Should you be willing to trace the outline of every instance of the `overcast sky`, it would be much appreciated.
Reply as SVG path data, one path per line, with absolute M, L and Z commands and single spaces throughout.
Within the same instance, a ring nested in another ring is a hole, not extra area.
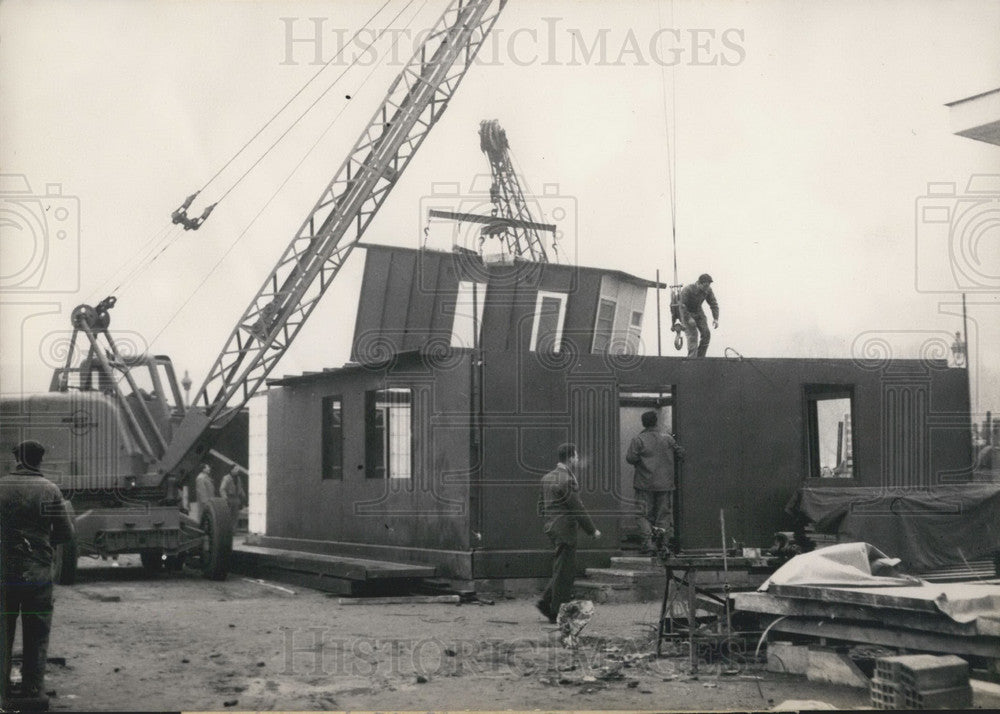
M 489 169 L 476 136 L 480 119 L 500 119 L 529 192 L 555 191 L 539 201 L 544 220 L 565 209 L 563 253 L 584 265 L 608 266 L 652 279 L 657 268 L 672 279 L 670 192 L 674 186 L 680 281 L 711 272 L 723 313 L 709 355 L 720 356 L 727 345 L 747 357 L 853 357 L 881 343 L 900 357 L 945 356 L 961 323 L 960 288 L 968 290 L 974 410 L 1000 409 L 1000 291 L 997 280 L 957 285 L 955 275 L 970 258 L 949 250 L 947 231 L 920 221 L 918 209 L 929 202 L 974 211 L 982 197 L 964 201 L 969 176 L 1000 173 L 1000 148 L 952 135 L 946 103 L 1000 86 L 1000 2 L 576 2 L 512 0 L 500 17 L 494 36 L 365 236 L 366 241 L 417 247 L 422 239 L 427 201 L 438 184 L 457 184 L 464 193 Z M 47 184 L 61 184 L 62 198 L 44 202 L 64 222 L 45 224 L 44 253 L 34 254 L 10 216 L 35 209 L 3 182 L 1 391 L 44 390 L 73 306 L 98 300 L 118 287 L 112 325 L 126 340 L 168 355 L 199 384 L 231 329 L 343 159 L 416 43 L 412 35 L 433 24 L 446 3 L 391 0 L 371 26 L 411 30 L 382 35 L 377 63 L 362 47 L 351 45 L 292 106 L 302 110 L 342 71 L 339 82 L 224 201 L 201 231 L 166 233 L 171 210 L 212 176 L 319 68 L 377 11 L 381 2 L 177 2 L 4 0 L 0 13 L 0 167 L 28 179 L 32 195 L 44 199 Z M 275 374 L 341 365 L 348 357 L 364 254 L 357 250 Z M 231 186 L 299 112 L 289 112 L 204 192 L 211 201 Z M 1000 278 L 1000 222 L 993 218 L 980 242 L 979 273 Z M 955 183 L 955 197 L 925 198 L 931 183 Z M 449 248 L 450 228 L 434 225 L 430 245 Z M 655 352 L 653 320 L 647 319 L 646 339 Z M 144 251 L 168 246 L 151 265 Z

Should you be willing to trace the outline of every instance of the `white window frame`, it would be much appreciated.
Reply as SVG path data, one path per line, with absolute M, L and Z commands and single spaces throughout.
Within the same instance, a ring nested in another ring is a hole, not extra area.
M 553 298 L 559 300 L 560 305 L 557 322 L 553 353 L 559 353 L 561 346 L 568 294 L 555 292 L 543 291 L 538 291 L 534 313 L 533 325 L 529 349 L 536 352 L 541 313 L 541 309 L 544 299 L 549 298 Z
M 617 299 L 609 297 L 599 296 L 598 305 L 592 340 L 591 352 L 594 353 L 597 347 L 596 343 L 599 332 L 598 332 L 601 320 L 601 310 L 602 304 L 606 302 L 611 304 L 613 308 L 611 316 L 611 323 L 607 335 L 607 341 L 602 351 L 607 352 L 613 341 L 615 336 L 615 323 L 617 319 L 619 306 Z
M 463 280 L 459 282 L 456 297 L 453 324 L 450 340 L 450 347 L 469 348 L 475 347 L 477 342 L 481 344 L 482 327 L 487 283 Z M 475 305 L 475 318 L 473 318 L 473 301 Z M 475 286 L 475 294 L 472 292 Z

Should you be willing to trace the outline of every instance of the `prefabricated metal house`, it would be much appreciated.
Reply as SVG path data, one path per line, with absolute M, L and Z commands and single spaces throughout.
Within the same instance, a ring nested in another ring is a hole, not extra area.
M 518 261 L 490 263 L 471 253 L 368 246 L 351 359 L 344 367 L 273 380 L 268 393 L 266 546 L 433 565 L 441 576 L 469 579 L 545 576 L 552 555 L 538 514 L 539 478 L 552 468 L 559 443 L 575 441 L 585 458 L 579 474 L 583 500 L 606 536 L 599 541 L 581 539 L 580 566 L 605 565 L 634 527 L 631 468 L 622 459 L 630 437 L 641 429 L 640 412 L 654 408 L 688 453 L 677 470 L 676 522 L 684 549 L 720 547 L 720 511 L 724 511 L 728 536 L 749 545 L 770 545 L 772 532 L 789 526 L 785 505 L 803 482 L 842 486 L 919 487 L 966 479 L 970 469 L 968 375 L 941 360 L 685 358 L 640 355 L 639 342 L 648 292 L 656 283 L 614 270 Z

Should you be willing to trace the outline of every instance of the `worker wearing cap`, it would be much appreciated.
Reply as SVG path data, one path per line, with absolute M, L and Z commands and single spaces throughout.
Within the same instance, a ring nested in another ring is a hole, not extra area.
M 39 442 L 27 439 L 12 449 L 17 465 L 9 474 L 0 479 L 0 545 L 3 551 L 0 566 L 0 600 L 3 632 L 2 697 L 4 708 L 47 709 L 47 700 L 44 691 L 44 678 L 53 606 L 53 546 L 73 539 L 73 526 L 59 488 L 41 474 L 40 467 L 45 450 Z M 10 680 L 14 637 L 19 616 L 21 620 L 23 647 L 21 692 L 12 693 Z
M 711 288 L 712 278 L 708 273 L 701 275 L 696 283 L 690 284 L 683 288 L 680 295 L 680 305 L 681 320 L 685 328 L 688 344 L 688 357 L 705 357 L 710 340 L 711 335 L 702 306 L 703 302 L 708 302 L 713 318 L 713 328 L 718 328 L 719 310 L 718 302 Z

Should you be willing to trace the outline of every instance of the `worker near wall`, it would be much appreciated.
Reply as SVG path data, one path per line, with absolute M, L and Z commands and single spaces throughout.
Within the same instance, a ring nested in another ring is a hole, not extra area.
M 713 318 L 713 328 L 718 328 L 719 308 L 717 300 L 711 287 L 712 277 L 707 273 L 701 275 L 696 283 L 687 285 L 681 290 L 680 299 L 681 322 L 684 326 L 688 344 L 688 357 L 705 357 L 710 340 L 711 335 L 702 306 L 703 302 L 708 302 Z
M 649 553 L 655 551 L 652 537 L 653 527 L 665 529 L 668 538 L 674 537 L 673 509 L 673 497 L 675 489 L 675 457 L 684 458 L 684 450 L 671 435 L 660 431 L 658 427 L 658 413 L 651 410 L 641 414 L 643 430 L 631 440 L 625 456 L 627 462 L 635 467 L 634 476 L 635 497 L 641 509 L 637 521 L 643 540 L 642 552 Z
M 233 525 L 237 523 L 239 512 L 246 500 L 246 493 L 240 480 L 240 468 L 235 465 L 224 477 L 220 485 L 220 496 L 226 500 L 228 505 Z
M 596 539 L 601 536 L 580 499 L 578 482 L 574 472 L 580 461 L 575 444 L 562 444 L 558 450 L 558 462 L 556 467 L 541 479 L 542 492 L 539 503 L 541 513 L 545 519 L 544 529 L 555 549 L 552 577 L 536 606 L 552 623 L 556 623 L 560 606 L 571 599 L 576 567 L 577 531 L 581 528 Z
M 200 471 L 195 480 L 195 486 L 196 502 L 190 506 L 190 514 L 196 521 L 200 522 L 201 516 L 204 512 L 205 506 L 210 499 L 216 496 L 215 484 L 211 476 L 211 467 L 207 464 L 203 464 Z
M 0 566 L 0 605 L 3 633 L 2 694 L 3 708 L 45 710 L 49 705 L 43 688 L 53 607 L 53 546 L 73 539 L 73 525 L 58 487 L 42 475 L 40 467 L 45 450 L 42 444 L 31 439 L 20 443 L 12 450 L 17 462 L 16 468 L 0 480 L 0 545 L 3 551 Z M 21 620 L 23 648 L 21 690 L 13 693 L 11 685 L 12 654 L 18 616 Z

